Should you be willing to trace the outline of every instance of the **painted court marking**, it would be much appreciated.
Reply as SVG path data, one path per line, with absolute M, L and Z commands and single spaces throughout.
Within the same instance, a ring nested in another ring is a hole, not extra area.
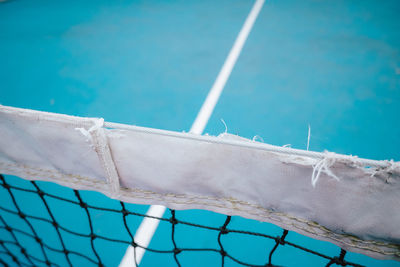
M 247 38 L 262 7 L 265 1 L 263 0 L 257 0 L 255 3 L 235 41 L 234 45 L 233 45 L 227 58 L 206 98 L 192 126 L 190 132 L 197 134 L 201 134 L 206 126 L 207 123 L 223 90 L 228 79 L 239 56 Z
M 259 13 L 265 1 L 266 0 L 256 0 L 239 33 L 232 48 L 231 49 L 217 77 L 204 102 L 196 118 L 191 127 L 190 132 L 196 134 L 202 134 L 216 105 L 237 60 Z M 159 224 L 159 220 L 145 217 L 136 232 L 134 239 L 136 243 L 147 248 Z M 120 267 L 136 266 L 134 261 L 136 253 L 136 264 L 140 264 L 141 261 L 145 252 L 145 249 L 137 247 L 136 250 L 131 246 L 129 246 L 119 266 Z M 158 205 L 152 205 L 146 213 L 147 216 L 162 217 L 166 209 L 166 207 Z

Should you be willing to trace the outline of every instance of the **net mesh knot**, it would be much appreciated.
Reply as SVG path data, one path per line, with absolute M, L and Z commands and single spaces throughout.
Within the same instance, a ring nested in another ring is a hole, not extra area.
M 128 215 L 129 215 L 129 213 L 126 209 L 122 209 L 121 212 L 122 213 L 124 217 Z
M 223 226 L 219 228 L 221 234 L 228 234 L 229 233 L 228 229 L 224 226 Z
M 278 236 L 276 238 L 275 236 L 275 241 L 276 243 L 281 245 L 285 245 L 286 241 L 285 243 L 284 237 Z
M 182 252 L 182 250 L 178 248 L 174 248 L 173 253 L 176 255 Z
M 337 256 L 332 258 L 330 262 L 330 264 L 334 264 L 342 266 L 345 266 L 349 264 L 344 260 L 345 254 L 346 256 L 346 251 L 343 249 L 342 248 L 339 256 L 338 258 Z
M 178 224 L 178 219 L 177 221 L 175 217 L 171 217 L 170 219 L 169 217 L 169 222 L 174 225 Z
M 41 190 L 38 190 L 37 193 L 38 193 L 40 197 L 42 197 L 46 194 Z
M 342 259 L 339 257 L 334 257 L 333 259 L 332 257 L 331 263 L 334 264 L 342 266 L 346 266 L 347 265 L 346 261 Z
M 220 250 L 220 253 L 222 257 L 224 257 L 228 255 L 226 251 L 224 250 Z

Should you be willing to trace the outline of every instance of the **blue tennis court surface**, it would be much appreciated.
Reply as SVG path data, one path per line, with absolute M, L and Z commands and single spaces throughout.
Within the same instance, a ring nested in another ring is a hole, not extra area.
M 254 3 L 250 1 L 80 1 L 8 0 L 0 3 L 0 104 L 87 117 L 102 117 L 107 121 L 178 131 L 189 131 L 235 40 Z M 321 151 L 326 150 L 368 158 L 400 160 L 400 3 L 396 1 L 274 1 L 266 1 L 253 27 L 206 128 L 205 133 L 216 135 L 225 131 L 224 120 L 229 133 L 251 138 L 258 135 L 267 143 L 305 149 L 309 124 L 311 128 L 310 150 Z M 275 241 L 229 233 L 223 237 L 224 248 L 241 260 L 255 264 L 264 264 Z M 183 247 L 217 247 L 217 233 L 177 224 L 176 243 Z M 325 260 L 282 245 L 274 255 L 274 263 L 283 266 L 324 266 Z M 66 207 L 55 200 L 49 203 L 59 222 L 81 232 L 87 231 L 88 224 L 80 207 Z M 126 235 L 121 217 L 98 211 L 93 213 L 95 231 L 123 239 Z M 176 216 L 187 221 L 218 227 L 224 223 L 225 216 L 206 211 L 177 211 Z M 186 252 L 178 255 L 183 266 L 220 266 L 221 254 Z M 96 240 L 96 247 L 107 266 L 117 266 L 125 252 L 125 245 Z M 234 217 L 229 227 L 274 235 L 281 235 L 281 229 L 270 224 Z M 332 244 L 314 240 L 290 232 L 286 239 L 330 255 L 339 255 L 340 249 Z M 171 224 L 161 223 L 149 247 L 171 250 Z M 140 266 L 176 266 L 172 254 L 146 253 Z M 48 217 L 39 198 L 19 192 L 21 209 Z M 349 252 L 345 259 L 369 266 L 400 266 L 399 262 L 377 260 Z M 86 201 L 99 206 L 119 207 L 119 203 L 95 192 L 83 192 L 82 196 Z M 65 233 L 66 243 L 93 258 L 89 241 Z M 56 185 L 41 182 L 40 187 L 73 200 L 73 192 Z M 57 235 L 43 223 L 37 222 L 36 229 L 58 246 Z M 1 213 L 13 226 L 27 229 L 19 217 Z M 12 201 L 4 189 L 0 189 L 1 206 L 12 206 Z M 50 253 L 51 258 L 62 266 L 68 265 L 63 255 Z M 30 184 L 7 175 L 9 183 L 32 188 Z M 26 245 L 40 258 L 40 252 L 34 241 L 26 239 Z M 142 219 L 131 216 L 129 222 L 131 229 L 136 230 Z M 148 206 L 128 205 L 131 210 L 145 213 Z M 74 258 L 76 266 L 86 266 L 86 259 Z M 232 261 L 226 260 L 226 266 L 238 266 Z

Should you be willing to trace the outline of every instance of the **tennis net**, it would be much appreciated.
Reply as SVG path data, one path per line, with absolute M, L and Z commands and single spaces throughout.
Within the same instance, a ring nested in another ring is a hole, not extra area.
M 142 248 L 147 251 L 173 255 L 177 263 L 190 251 L 209 251 L 222 255 L 222 265 L 226 259 L 252 267 L 247 261 L 250 256 L 239 259 L 221 241 L 229 236 L 239 234 L 268 239 L 273 243 L 267 260 L 259 265 L 272 264 L 272 257 L 280 247 L 290 246 L 299 250 L 309 252 L 326 260 L 326 264 L 357 265 L 344 259 L 346 250 L 381 259 L 399 260 L 400 256 L 400 233 L 398 227 L 400 220 L 399 192 L 400 188 L 400 166 L 398 162 L 370 160 L 327 152 L 314 152 L 274 146 L 253 141 L 225 133 L 219 137 L 205 136 L 110 123 L 98 118 L 85 118 L 0 106 L 0 173 L 16 176 L 33 181 L 48 181 L 73 189 L 73 197 L 61 197 L 58 192 L 44 190 L 37 182 L 32 182 L 31 187 L 12 185 L 2 178 L 3 191 L 9 198 L 2 205 L 3 212 L 23 220 L 26 228 L 14 228 L 14 218 L 2 219 L 3 228 L 12 239 L 3 241 L 1 254 L 11 259 L 18 259 L 9 245 L 19 249 L 25 259 L 24 264 L 50 263 L 45 255 L 46 251 L 65 254 L 66 263 L 59 265 L 72 265 L 71 258 L 82 257 L 96 264 L 103 264 L 100 255 L 110 254 L 110 246 L 101 254 L 95 244 L 107 241 L 140 248 L 133 240 L 134 225 L 125 222 L 132 217 L 145 218 L 145 211 L 128 211 L 124 205 L 132 204 L 163 205 L 172 210 L 170 218 L 153 218 L 172 227 L 172 247 L 160 249 L 146 246 Z M 181 225 L 217 231 L 217 247 L 205 246 L 196 248 L 175 241 L 176 231 Z M 341 248 L 341 252 L 330 256 L 288 241 L 286 237 L 297 233 L 318 240 L 327 241 Z M 194 221 L 180 219 L 175 210 L 190 210 L 194 209 L 210 211 L 227 216 L 219 225 L 210 226 Z M 254 231 L 235 230 L 230 220 L 239 216 L 257 221 L 271 223 L 283 229 L 278 233 L 271 234 Z M 72 250 L 65 245 L 64 232 L 76 237 L 83 237 L 89 240 L 90 251 Z M 54 233 L 51 244 L 44 243 L 35 229 L 48 229 L 44 227 L 34 227 L 36 223 L 52 224 Z M 81 195 L 86 190 L 99 192 L 109 197 L 104 203 L 98 200 L 88 204 Z M 32 254 L 17 237 L 16 232 L 31 238 L 41 249 Z M 116 216 L 125 224 L 118 228 L 111 224 L 101 230 L 93 226 L 101 218 L 106 222 L 116 222 L 109 216 Z M 19 206 L 31 201 L 21 194 L 35 194 L 41 202 L 24 210 Z M 86 217 L 91 231 L 75 225 Z M 58 222 L 60 217 L 71 220 L 72 229 Z M 124 229 L 128 239 L 119 231 L 114 232 L 115 237 L 107 237 L 115 229 Z M 48 198 L 56 200 L 58 204 L 52 208 L 48 205 Z M 110 198 L 115 199 L 113 208 L 107 208 Z M 110 214 L 98 214 L 93 218 L 94 211 L 102 211 Z M 61 247 L 53 247 L 54 242 L 61 242 Z M 68 203 L 74 207 L 69 213 Z M 43 210 L 36 208 L 45 205 Z

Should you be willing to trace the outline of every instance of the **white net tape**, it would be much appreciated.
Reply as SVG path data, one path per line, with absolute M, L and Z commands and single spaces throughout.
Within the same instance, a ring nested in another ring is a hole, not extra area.
M 226 134 L 219 137 L 202 136 L 108 123 L 104 123 L 102 119 L 84 118 L 0 106 L 0 173 L 16 175 L 26 179 L 51 181 L 76 189 L 94 190 L 126 202 L 145 204 L 161 204 L 173 209 L 204 209 L 228 215 L 237 215 L 247 218 L 274 223 L 279 226 L 314 238 L 331 242 L 347 250 L 358 252 L 378 258 L 400 259 L 400 169 L 399 164 L 392 161 L 376 161 L 329 153 L 320 153 L 273 146 Z

